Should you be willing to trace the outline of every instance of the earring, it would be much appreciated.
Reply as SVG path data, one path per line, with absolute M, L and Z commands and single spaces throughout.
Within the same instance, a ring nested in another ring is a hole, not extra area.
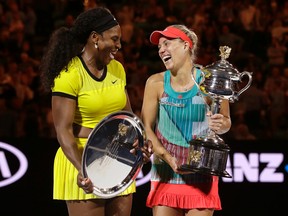
M 98 49 L 98 45 L 99 44 L 95 43 L 95 48 Z

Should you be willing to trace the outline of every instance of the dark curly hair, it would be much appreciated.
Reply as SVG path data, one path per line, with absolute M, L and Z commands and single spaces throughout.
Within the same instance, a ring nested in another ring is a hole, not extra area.
M 67 68 L 68 64 L 72 58 L 80 54 L 89 37 L 90 33 L 96 29 L 97 29 L 97 20 L 98 20 L 112 13 L 107 8 L 103 7 L 97 7 L 83 12 L 77 17 L 73 25 L 70 29 L 66 27 L 62 27 L 54 31 L 51 36 L 47 47 L 42 58 L 40 66 L 41 78 L 41 82 L 44 92 L 50 92 L 52 87 L 54 87 L 54 79 L 60 74 L 61 70 Z

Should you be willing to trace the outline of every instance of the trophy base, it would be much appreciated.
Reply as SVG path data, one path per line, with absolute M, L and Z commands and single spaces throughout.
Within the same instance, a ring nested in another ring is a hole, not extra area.
M 181 170 L 210 175 L 214 175 L 224 177 L 231 178 L 231 176 L 226 170 L 225 172 L 229 152 L 230 150 L 229 146 L 220 138 L 216 141 L 213 139 L 208 139 L 202 138 L 204 139 L 198 139 L 190 141 L 190 148 L 188 154 L 187 160 L 187 164 L 182 164 L 180 168 Z

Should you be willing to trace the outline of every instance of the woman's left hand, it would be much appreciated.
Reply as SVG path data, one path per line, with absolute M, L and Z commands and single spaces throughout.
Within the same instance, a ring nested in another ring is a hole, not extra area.
M 143 161 L 144 163 L 148 163 L 150 160 L 151 155 L 153 154 L 152 147 L 152 142 L 150 140 L 146 140 L 145 142 L 144 140 L 144 144 L 142 148 L 141 146 L 141 150 L 143 154 Z M 139 143 L 137 139 L 133 144 L 133 149 L 132 149 L 129 151 L 133 154 L 135 154 L 137 149 L 139 148 Z
M 150 140 L 146 140 L 144 143 L 144 145 L 141 149 L 143 153 L 143 161 L 144 163 L 148 163 L 149 162 L 152 155 L 153 154 L 152 143 Z

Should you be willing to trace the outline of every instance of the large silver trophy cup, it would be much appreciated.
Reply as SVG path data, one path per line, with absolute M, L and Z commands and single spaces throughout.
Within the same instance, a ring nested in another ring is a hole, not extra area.
M 220 52 L 221 60 L 220 60 L 202 68 L 202 73 L 203 79 L 199 86 L 201 91 L 210 97 L 212 100 L 211 110 L 213 114 L 219 113 L 221 101 L 225 99 L 232 103 L 238 100 L 239 95 L 250 87 L 252 80 L 252 73 L 246 71 L 240 72 L 235 68 L 226 60 L 230 56 L 231 48 L 227 46 L 222 46 L 219 48 Z M 182 165 L 182 169 L 199 173 L 226 177 L 230 178 L 232 176 L 226 171 L 226 167 L 228 156 L 230 149 L 228 145 L 213 131 L 209 130 L 208 134 L 204 137 L 200 137 L 190 141 L 190 148 L 187 163 L 188 164 Z M 244 76 L 248 77 L 247 84 L 241 89 L 238 84 L 239 84 Z

